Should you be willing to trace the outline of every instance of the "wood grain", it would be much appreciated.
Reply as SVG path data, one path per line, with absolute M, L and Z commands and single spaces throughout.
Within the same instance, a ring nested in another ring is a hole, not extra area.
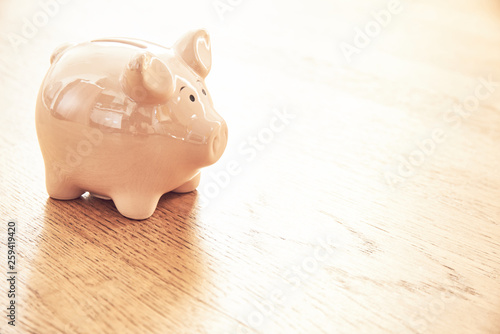
M 460 1 L 402 1 L 400 12 L 348 61 L 341 50 L 342 43 L 353 44 L 357 31 L 373 23 L 375 14 L 388 8 L 390 1 L 234 1 L 219 13 L 211 1 L 168 2 L 96 1 L 57 3 L 45 11 L 49 13 L 28 39 L 25 21 L 42 20 L 43 5 L 36 1 L 22 3 L 9 0 L 0 3 L 0 170 L 1 263 L 0 308 L 7 307 L 7 221 L 17 222 L 18 278 L 16 301 L 18 308 L 16 327 L 8 326 L 6 316 L 0 317 L 0 333 L 496 333 L 500 333 L 500 84 L 500 5 L 494 0 Z M 211 34 L 214 53 L 212 71 L 206 80 L 218 111 L 227 121 L 230 135 L 227 151 L 217 164 L 203 170 L 201 185 L 195 193 L 163 195 L 154 216 L 144 221 L 131 221 L 118 214 L 113 203 L 86 195 L 75 201 L 49 200 L 44 186 L 44 168 L 35 133 L 34 110 L 37 92 L 54 48 L 63 43 L 112 36 L 129 36 L 171 45 L 184 31 L 204 26 Z

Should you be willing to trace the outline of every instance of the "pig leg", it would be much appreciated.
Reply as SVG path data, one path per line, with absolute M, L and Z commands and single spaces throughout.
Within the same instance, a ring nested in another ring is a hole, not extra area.
M 198 172 L 198 174 L 193 177 L 193 178 L 182 185 L 178 187 L 171 191 L 178 193 L 185 193 L 190 192 L 196 189 L 200 182 L 200 172 Z
M 141 220 L 149 218 L 154 212 L 157 206 L 160 196 L 151 195 L 147 194 L 127 193 L 120 193 L 110 196 L 114 202 L 117 209 L 122 215 L 128 218 L 137 220 Z
M 47 192 L 51 198 L 62 200 L 68 200 L 75 199 L 81 196 L 85 191 L 75 186 L 68 181 L 58 178 L 57 175 L 52 175 L 48 173 L 46 175 L 46 186 Z

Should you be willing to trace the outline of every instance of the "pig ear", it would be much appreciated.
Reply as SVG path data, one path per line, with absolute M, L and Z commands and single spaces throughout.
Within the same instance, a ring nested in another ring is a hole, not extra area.
M 174 48 L 176 51 L 193 70 L 202 77 L 205 78 L 208 74 L 211 68 L 212 61 L 210 39 L 209 35 L 204 29 L 190 32 L 185 35 L 175 44 Z
M 137 102 L 151 103 L 153 104 L 165 102 L 171 97 L 174 91 L 174 82 L 171 72 L 165 63 L 149 52 L 143 52 L 134 56 L 127 65 L 120 80 L 124 91 L 128 96 Z

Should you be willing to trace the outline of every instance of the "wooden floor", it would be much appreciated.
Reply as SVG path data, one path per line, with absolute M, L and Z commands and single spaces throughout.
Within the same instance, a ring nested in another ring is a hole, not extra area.
M 500 333 L 500 4 L 497 0 L 388 1 L 263 1 L 149 1 L 30 1 L 0 1 L 0 240 L 1 244 L 0 333 L 232 333 L 475 333 Z M 35 134 L 34 113 L 37 91 L 47 70 L 52 49 L 63 43 L 112 36 L 130 36 L 170 45 L 186 30 L 205 27 L 212 35 L 213 65 L 207 82 L 218 112 L 228 121 L 230 141 L 222 160 L 204 171 L 198 192 L 164 195 L 153 217 L 142 222 L 125 219 L 117 212 L 113 203 L 86 195 L 69 203 L 49 199 L 45 189 L 43 162 Z M 8 326 L 7 222 L 16 222 L 16 327 Z

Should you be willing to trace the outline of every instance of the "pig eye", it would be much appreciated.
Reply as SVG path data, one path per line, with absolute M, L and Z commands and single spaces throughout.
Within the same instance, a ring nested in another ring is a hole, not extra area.
M 189 97 L 192 102 L 196 101 L 195 100 L 195 97 L 192 95 L 189 96 Z
M 205 96 L 206 95 L 206 91 L 203 89 L 202 88 L 202 92 Z

